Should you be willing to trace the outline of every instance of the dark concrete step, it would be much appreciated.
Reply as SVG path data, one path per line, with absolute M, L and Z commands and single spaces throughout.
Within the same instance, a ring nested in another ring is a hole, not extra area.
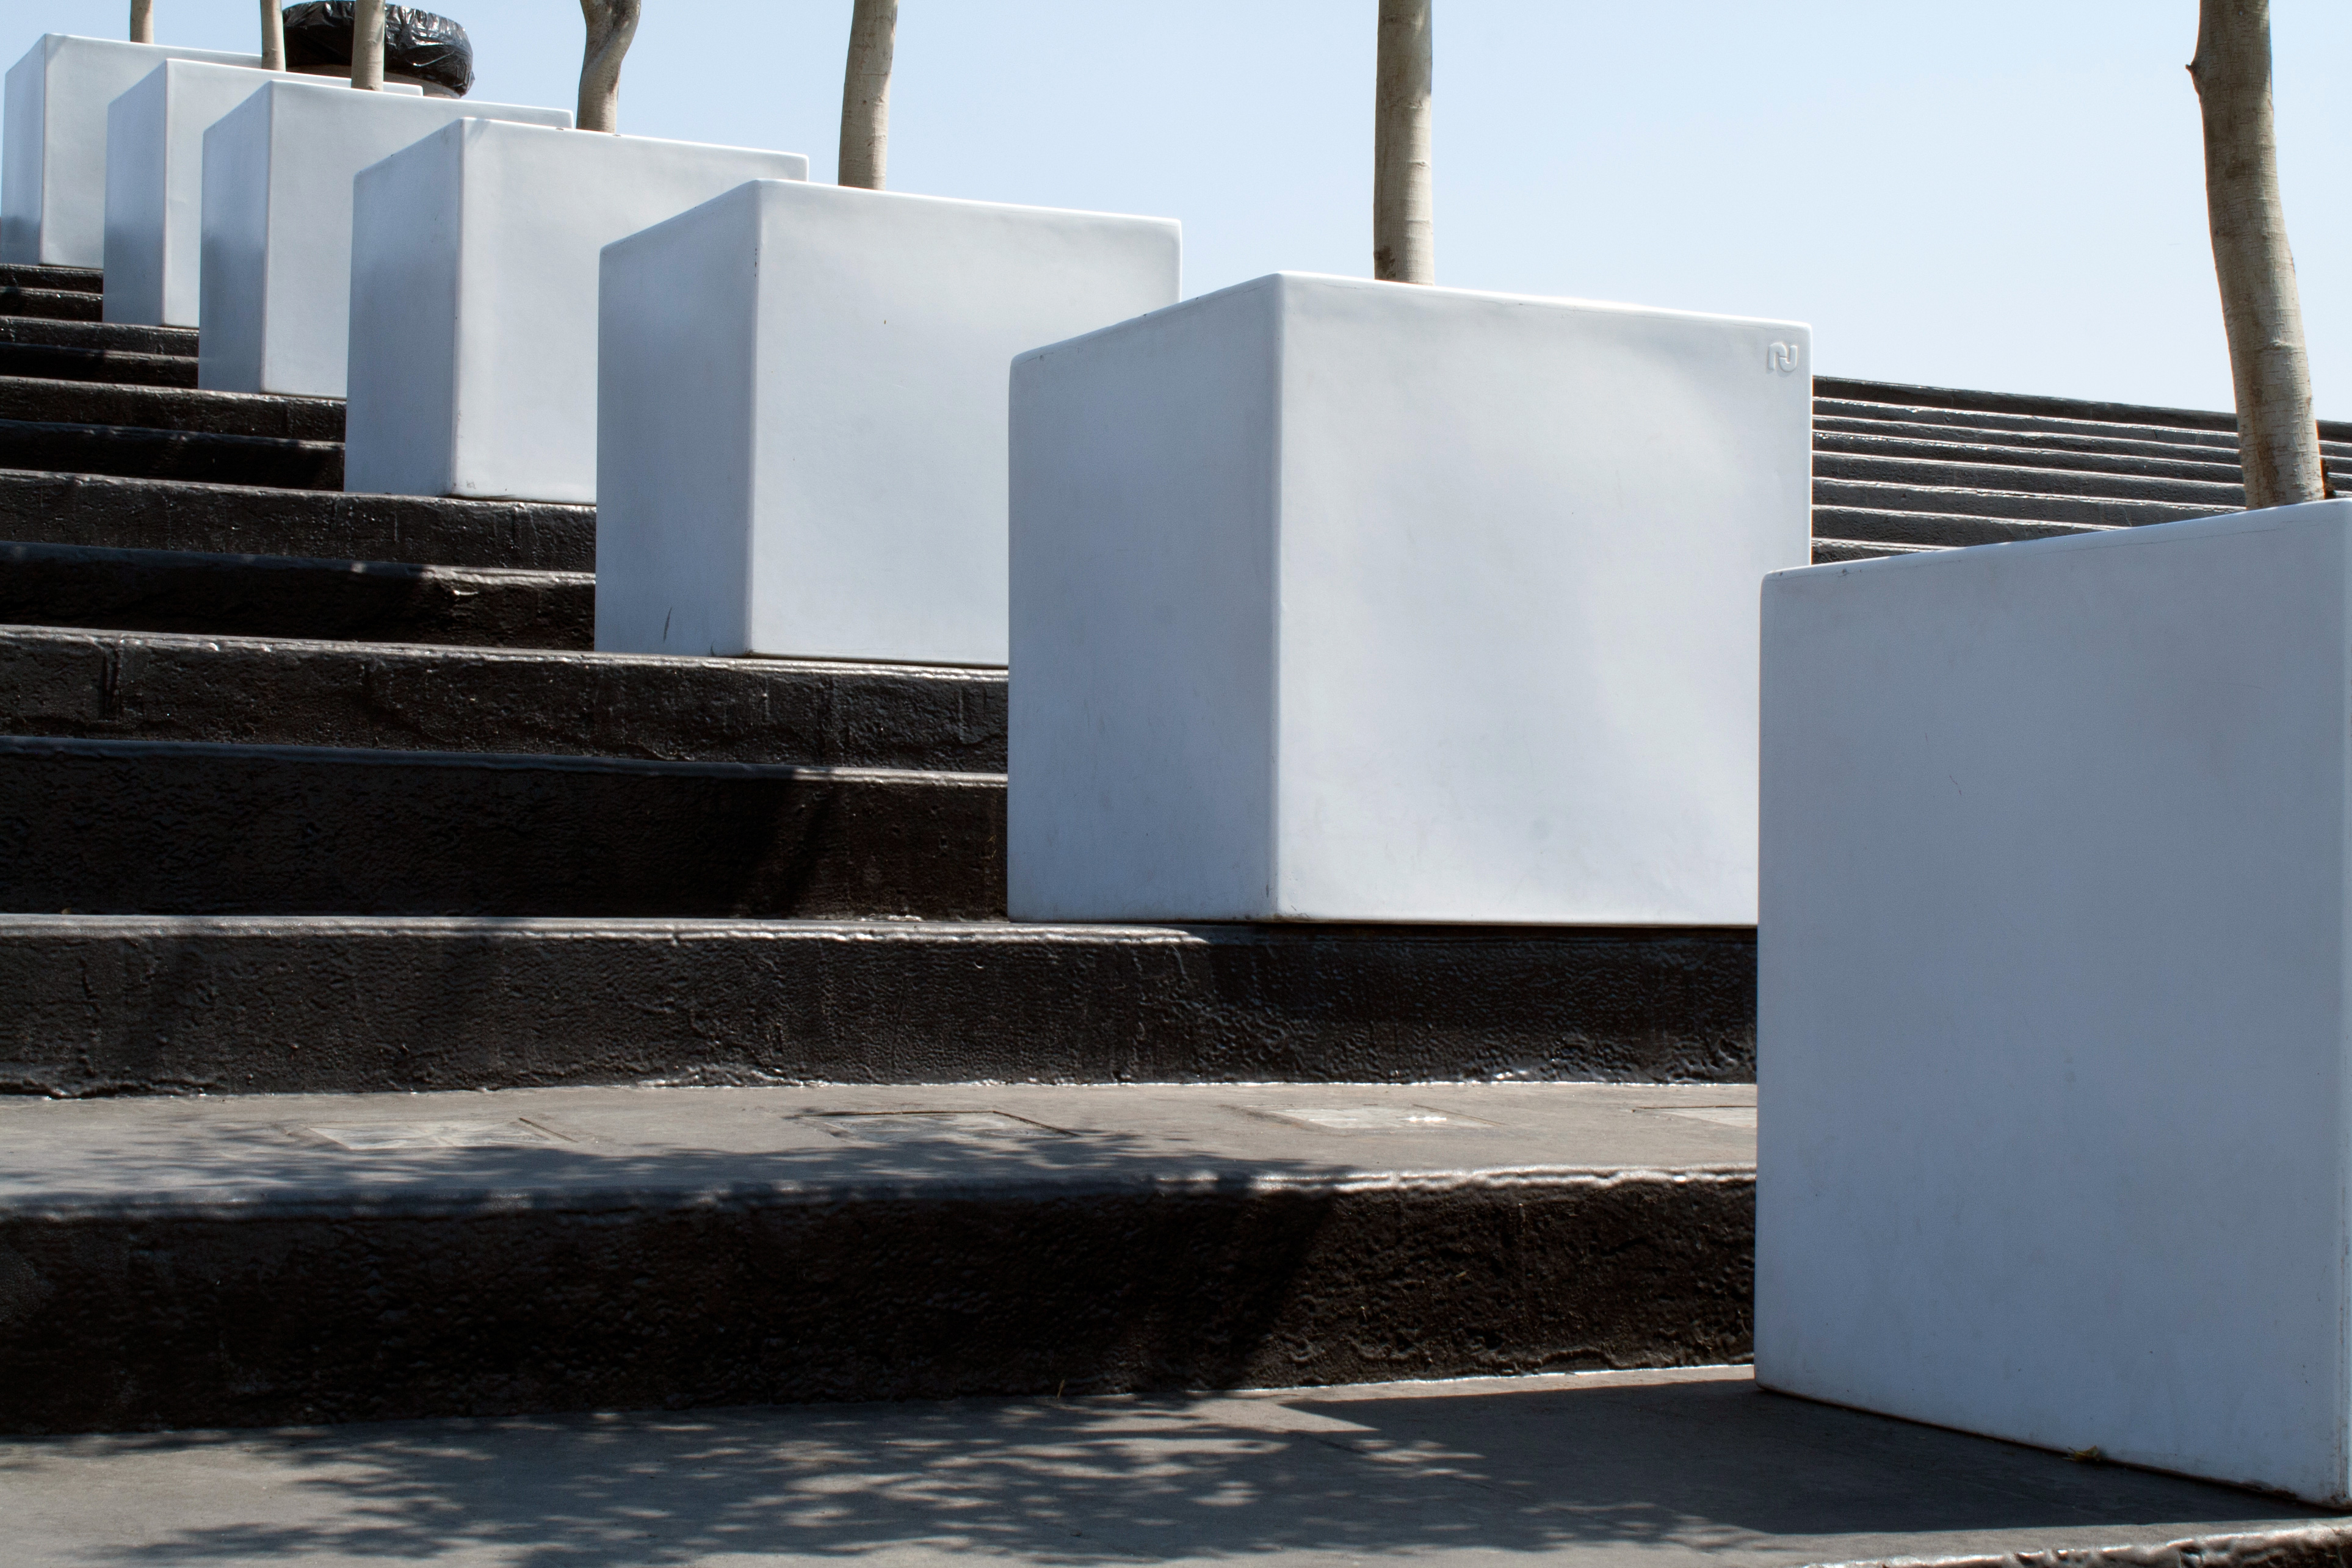
M 2241 484 L 1994 464 L 1990 462 L 1816 452 L 1813 462 L 1817 490 L 1822 481 L 1859 481 L 1919 486 L 1993 488 L 2036 497 L 2184 504 L 2210 511 L 2242 508 L 2245 500 Z
M 593 570 L 594 509 L 590 506 L 383 496 L 0 469 L 0 539 L 130 549 L 184 551 L 571 572 Z
M 1004 894 L 1003 776 L 531 756 L 0 737 L 0 909 L 20 912 L 648 916 L 1002 917 Z
M 1754 930 L 1335 925 L 1061 926 L 974 923 L 64 916 L 0 916 L 0 1088 L 42 1095 L 331 1092 L 659 1082 L 1415 1082 L 1468 1078 L 1752 1082 L 1755 1069 Z
M 1816 428 L 1825 420 L 1936 427 L 1960 433 L 1958 439 L 1972 439 L 1996 432 L 2017 435 L 2070 439 L 2091 444 L 2122 441 L 2186 455 L 2236 462 L 2238 446 L 2234 427 L 2225 415 L 2219 429 L 2132 423 L 2034 414 L 1815 399 Z M 2321 450 L 2331 460 L 2352 457 L 2352 437 L 2323 437 Z
M 333 1422 L 417 1416 L 1293 1385 L 1738 1361 L 1752 1348 L 1753 1133 L 1700 1119 L 1744 1093 L 1562 1085 L 1426 1086 L 1336 1091 L 1358 1111 L 1443 1118 L 1369 1136 L 1290 1118 L 1297 1089 L 647 1090 L 208 1103 L 16 1104 L 0 1109 L 0 1252 L 9 1262 L 11 1333 L 0 1340 L 0 1429 L 18 1433 Z
M 1813 486 L 1814 508 L 1850 508 L 1871 512 L 1944 513 L 1970 517 L 1996 517 L 2053 523 L 2134 526 L 2216 515 L 2235 507 L 2113 497 L 2056 495 L 2027 489 L 1857 480 L 1816 476 Z M 1981 470 L 1967 476 L 1981 484 L 1993 476 Z
M 198 334 L 194 329 L 66 321 L 0 315 L 0 343 L 33 344 L 137 354 L 183 357 L 194 362 L 198 350 Z
M 2006 470 L 2059 471 L 2113 476 L 2185 481 L 2222 486 L 2238 492 L 2242 487 L 2242 472 L 2233 454 L 2212 459 L 2195 456 L 2151 456 L 2115 452 L 2083 452 L 1998 440 L 1980 441 L 1955 431 L 1936 437 L 1817 429 L 1812 441 L 1816 456 L 1883 457 L 1969 465 L 1990 470 L 1997 479 Z
M 27 317 L 83 322 L 100 322 L 102 315 L 102 296 L 79 290 L 60 290 L 0 284 L 0 315 Z
M 341 490 L 343 455 L 341 444 L 0 418 L 0 468 L 105 474 L 124 476 L 264 486 Z
M 786 660 L 679 658 L 198 637 L 0 627 L 0 733 L 35 736 L 618 757 L 1001 773 L 1005 765 L 1006 684 L 1003 671 Z
M 1813 508 L 1813 525 L 1818 543 L 1828 540 L 1905 546 L 1910 548 L 1959 548 L 2108 530 L 2104 526 L 2036 521 L 2012 518 L 1828 506 Z
M 194 389 L 199 368 L 196 360 L 173 356 L 133 354 L 117 350 L 0 341 L 0 375 L 80 382 L 109 382 L 117 384 Z
M 17 543 L 0 545 L 0 624 L 473 646 L 588 650 L 593 643 L 593 579 L 590 574 L 424 566 L 394 563 Z
M 70 291 L 102 296 L 104 276 L 100 269 L 40 266 L 26 264 L 0 264 L 0 287 L 59 291 Z
M 339 444 L 344 439 L 343 401 L 53 381 L 0 376 L 0 421 L 20 421 L 261 437 Z
M 1814 378 L 1815 399 L 1942 410 L 1967 415 L 2011 416 L 2227 433 L 2234 438 L 2235 416 L 2229 413 L 2129 404 L 2032 394 L 2021 394 L 1822 377 Z M 2320 436 L 2328 441 L 2352 442 L 2352 422 L 2335 422 L 2318 421 Z
M 1940 545 L 1927 545 L 1838 538 L 1817 536 L 1812 545 L 1811 560 L 1816 565 L 1867 559 L 1954 547 Z
M 2203 441 L 2159 440 L 2073 430 L 2012 429 L 1898 417 L 1913 411 L 1889 410 L 1885 418 L 1829 411 L 1848 405 L 1824 404 L 1812 422 L 1816 441 L 1827 434 L 1877 436 L 1891 439 L 2007 446 L 2039 451 L 2145 457 L 2218 466 L 2226 470 L 2233 480 L 2238 475 L 2238 454 L 2234 437 L 2213 437 L 2210 444 Z

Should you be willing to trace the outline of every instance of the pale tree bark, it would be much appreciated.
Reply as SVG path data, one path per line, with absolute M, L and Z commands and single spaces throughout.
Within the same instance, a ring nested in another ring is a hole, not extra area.
M 2297 286 L 2280 197 L 2273 109 L 2269 0 L 2202 0 L 2196 55 L 2189 68 L 2201 105 L 2210 234 L 2231 363 L 2247 505 L 2256 508 L 2321 499 L 2326 491 Z
M 385 0 L 356 0 L 353 25 L 351 85 L 355 89 L 381 91 L 384 79 L 385 26 Z
M 1373 218 L 1373 275 L 1377 278 L 1421 284 L 1434 283 L 1432 152 L 1432 0 L 1379 0 Z
M 845 73 L 838 156 L 838 184 L 873 190 L 884 189 L 886 178 L 889 85 L 893 61 L 898 0 L 855 0 Z
M 584 131 L 617 132 L 617 98 L 622 64 L 639 22 L 642 0 L 580 0 L 586 26 L 586 41 L 575 120 L 578 128 Z
M 278 0 L 259 0 L 260 10 L 262 68 L 281 71 L 286 69 L 286 53 L 283 16 Z
M 151 45 L 154 40 L 152 12 L 152 0 L 131 0 L 130 11 L 130 41 Z

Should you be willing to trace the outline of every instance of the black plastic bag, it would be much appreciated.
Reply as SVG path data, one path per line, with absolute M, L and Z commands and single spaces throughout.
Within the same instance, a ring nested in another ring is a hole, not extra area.
M 462 26 L 444 16 L 404 5 L 386 5 L 385 69 L 388 76 L 409 78 L 463 98 L 474 83 L 471 44 Z M 347 73 L 352 62 L 355 0 L 310 0 L 287 7 L 283 14 L 289 68 L 305 72 L 327 66 Z

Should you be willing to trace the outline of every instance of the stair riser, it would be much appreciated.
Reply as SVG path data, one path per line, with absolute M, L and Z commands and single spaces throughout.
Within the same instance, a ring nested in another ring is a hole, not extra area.
M 157 355 L 130 354 L 115 350 L 68 348 L 47 345 L 0 342 L 0 376 L 35 378 L 66 382 L 192 389 L 196 386 L 198 369 L 195 360 Z
M 176 481 L 0 471 L 0 539 L 129 549 L 208 552 L 547 571 L 593 571 L 594 549 L 593 507 L 544 503 L 478 501 L 191 485 Z
M 12 1264 L 12 1333 L 0 1342 L 0 1428 L 17 1433 L 250 1426 L 588 1409 L 1271 1386 L 1738 1361 L 1751 1354 L 1752 1176 L 1696 1175 L 1194 1191 L 1018 1192 L 611 1207 L 585 1211 L 334 1212 L 247 1218 L 20 1219 L 0 1224 L 0 1255 Z
M 11 740 L 0 746 L 0 908 L 22 912 L 644 916 L 691 915 L 1003 917 L 1003 785 L 940 775 L 842 774 L 703 765 L 441 758 L 432 755 Z
M 117 324 L 72 322 L 0 315 L 0 343 L 36 344 L 185 358 L 193 364 L 197 354 L 198 333 L 193 329 L 145 327 Z
M 341 491 L 342 485 L 342 451 L 340 444 L 271 440 L 257 437 L 144 430 L 131 427 L 8 421 L 0 421 L 0 467 L 236 485 Z
M 1001 672 L 919 671 L 752 660 L 631 660 L 572 653 L 533 655 L 383 645 L 278 644 L 18 630 L 0 632 L 0 733 L 33 736 L 517 753 L 998 772 L 1005 767 L 1006 685 Z
M 63 387 L 36 380 L 0 378 L 0 420 L 57 423 L 341 444 L 343 437 L 344 413 L 341 401 L 274 397 L 208 392 L 136 388 L 79 382 Z
M 102 296 L 81 291 L 29 288 L 0 284 L 0 315 L 96 323 L 102 319 Z
M 0 543 L 0 624 L 41 625 L 128 631 L 500 647 L 586 650 L 593 643 L 593 583 L 585 575 L 466 573 L 407 566 Z

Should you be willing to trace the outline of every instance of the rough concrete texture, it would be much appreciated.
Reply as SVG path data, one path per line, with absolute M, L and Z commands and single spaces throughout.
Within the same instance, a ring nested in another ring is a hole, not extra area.
M 602 1091 L 0 1104 L 0 1430 L 26 1432 L 808 1400 L 1331 1383 L 1385 1377 L 1724 1362 L 1748 1353 L 1753 1097 L 1742 1089 L 1457 1084 Z
M 44 1094 L 394 1090 L 639 1082 L 1297 1081 L 1475 1079 L 1754 1080 L 1754 932 L 1313 926 L 1061 927 L 979 924 L 43 916 L 0 917 L 0 1087 Z
M 749 1566 L 854 1559 L 900 1568 L 983 1562 L 1075 1564 L 1264 1563 L 1271 1568 L 1385 1562 L 1462 1568 L 1540 1563 L 1567 1568 L 1791 1568 L 1827 1562 L 1965 1563 L 1983 1568 L 2343 1568 L 2348 1532 L 2288 1502 L 1758 1393 L 1742 1368 L 1597 1373 L 1250 1394 L 1038 1399 L 404 1423 L 261 1432 L 91 1437 L 0 1444 L 12 1556 L 46 1564 L 299 1562 L 325 1568 L 398 1562 L 469 1568 L 545 1563 Z
M 698 659 L 0 627 L 0 732 L 19 735 L 401 749 L 610 756 L 668 761 L 711 760 L 1001 773 L 1004 764 L 1006 682 L 1003 671 L 757 659 Z
M 343 441 L 344 408 L 339 401 L 82 382 L 62 387 L 40 379 L 0 375 L 0 419 L 196 432 L 326 443 Z
M 0 467 L 103 474 L 151 478 L 341 491 L 342 485 L 342 446 L 338 443 L 11 418 L 0 420 Z

